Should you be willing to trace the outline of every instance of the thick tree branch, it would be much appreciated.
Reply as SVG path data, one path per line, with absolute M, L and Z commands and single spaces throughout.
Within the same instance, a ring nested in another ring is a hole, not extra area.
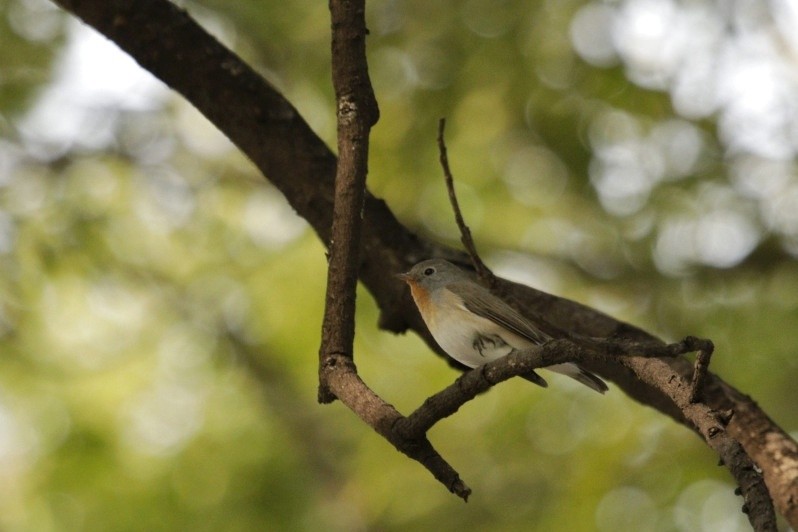
M 181 10 L 165 0 L 55 0 L 112 40 L 143 66 L 175 90 L 181 93 L 248 155 L 268 179 L 279 189 L 301 216 L 307 220 L 325 243 L 330 236 L 336 158 L 281 95 L 242 61 L 205 32 Z M 411 328 L 435 346 L 405 288 L 387 273 L 403 271 L 424 258 L 445 257 L 462 263 L 463 256 L 446 247 L 417 237 L 401 225 L 383 202 L 365 192 L 360 278 L 382 309 L 381 327 L 398 332 Z M 762 469 L 769 490 L 778 508 L 793 528 L 798 528 L 798 448 L 788 434 L 774 423 L 751 398 L 739 392 L 708 371 L 701 399 L 714 412 L 735 411 L 726 431 Z M 648 333 L 580 304 L 497 278 L 496 292 L 524 313 L 551 330 L 591 337 L 611 337 L 647 342 L 659 341 Z M 620 360 L 595 360 L 583 365 L 614 383 L 629 396 L 668 415 L 692 429 L 697 430 L 673 398 L 651 383 L 670 381 L 684 383 L 685 390 L 694 373 L 692 364 L 683 358 L 665 359 L 631 357 Z

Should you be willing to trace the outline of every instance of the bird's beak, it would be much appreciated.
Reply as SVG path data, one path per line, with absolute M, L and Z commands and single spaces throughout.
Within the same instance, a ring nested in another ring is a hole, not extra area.
M 410 274 L 408 273 L 397 273 L 399 274 L 395 274 L 395 277 L 405 282 L 409 282 L 412 278 Z

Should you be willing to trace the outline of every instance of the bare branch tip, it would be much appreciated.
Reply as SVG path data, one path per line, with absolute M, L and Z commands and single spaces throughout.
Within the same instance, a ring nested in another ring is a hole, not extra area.
M 471 488 L 469 488 L 458 476 L 450 488 L 450 491 L 456 495 L 464 500 L 464 502 L 468 502 L 468 499 L 472 492 Z
M 439 121 L 437 142 L 439 147 L 439 159 L 442 167 L 450 201 L 455 217 L 456 222 L 461 235 L 461 241 L 469 255 L 472 263 L 480 279 L 486 282 L 490 287 L 494 287 L 497 283 L 495 276 L 480 258 L 473 240 L 470 229 L 465 222 L 460 209 L 454 186 L 454 179 L 450 169 L 444 135 L 446 119 L 442 117 Z
M 439 120 L 438 125 L 438 135 L 437 139 L 439 143 L 439 146 L 444 140 L 444 133 L 445 129 L 446 119 L 445 117 L 441 117 Z M 444 147 L 445 150 L 445 144 L 443 147 Z

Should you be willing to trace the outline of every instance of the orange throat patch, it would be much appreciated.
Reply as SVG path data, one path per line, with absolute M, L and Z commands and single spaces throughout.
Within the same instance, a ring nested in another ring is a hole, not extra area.
M 425 321 L 431 317 L 431 303 L 428 291 L 420 286 L 417 282 L 411 281 L 408 284 L 411 290 L 411 294 Z

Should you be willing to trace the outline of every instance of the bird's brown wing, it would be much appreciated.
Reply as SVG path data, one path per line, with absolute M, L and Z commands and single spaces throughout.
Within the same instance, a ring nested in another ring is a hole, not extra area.
M 479 316 L 490 320 L 513 333 L 524 338 L 533 343 L 540 345 L 552 338 L 537 328 L 523 316 L 499 298 L 495 296 L 482 287 L 464 283 L 452 283 L 446 287 L 460 297 L 468 310 Z
M 464 283 L 453 283 L 446 287 L 463 300 L 466 309 L 481 317 L 488 319 L 511 332 L 530 341 L 535 344 L 541 345 L 551 339 L 549 335 L 540 330 L 506 303 L 483 287 Z M 598 377 L 575 364 L 566 363 L 552 366 L 548 368 L 567 375 L 581 383 L 602 394 L 607 391 L 607 385 Z M 545 380 L 533 371 L 521 376 L 544 387 L 546 387 Z

